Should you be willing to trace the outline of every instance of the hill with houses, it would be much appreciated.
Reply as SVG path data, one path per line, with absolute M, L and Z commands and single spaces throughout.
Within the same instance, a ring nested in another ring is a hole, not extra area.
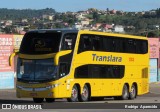
M 3 33 L 8 34 L 23 34 L 29 30 L 34 29 L 41 29 L 62 28 L 72 28 L 81 29 L 96 30 L 106 32 L 111 32 L 124 33 L 137 35 L 141 35 L 151 37 L 158 37 L 160 34 L 159 28 L 160 24 L 160 8 L 155 9 L 155 10 L 136 12 L 129 12 L 121 11 L 113 9 L 99 10 L 94 8 L 90 8 L 86 10 L 82 11 L 74 12 L 56 12 L 54 9 L 50 8 L 42 9 L 38 10 L 30 9 L 6 9 L 2 8 L 4 9 L 0 9 L 0 33 L 3 34 Z

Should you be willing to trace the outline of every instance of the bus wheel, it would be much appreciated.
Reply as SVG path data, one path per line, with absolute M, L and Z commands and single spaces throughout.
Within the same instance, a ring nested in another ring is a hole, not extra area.
M 46 102 L 51 103 L 55 101 L 55 99 L 53 98 L 45 98 Z
M 123 100 L 127 100 L 129 97 L 129 90 L 126 84 L 125 84 L 123 88 L 121 99 Z
M 45 98 L 33 98 L 33 101 L 36 103 L 42 103 L 44 99 Z
M 79 91 L 78 90 L 76 85 L 74 85 L 72 89 L 71 97 L 66 99 L 68 100 L 66 101 L 71 102 L 77 102 L 78 100 Z
M 87 85 L 84 85 L 81 96 L 80 101 L 84 102 L 89 100 L 89 90 Z
M 133 84 L 131 88 L 131 92 L 129 94 L 129 99 L 131 99 L 131 100 L 135 98 L 136 98 L 136 94 L 137 94 L 135 85 Z
M 114 99 L 117 100 L 127 100 L 129 97 L 129 90 L 126 84 L 123 86 L 122 95 L 123 96 L 115 96 Z

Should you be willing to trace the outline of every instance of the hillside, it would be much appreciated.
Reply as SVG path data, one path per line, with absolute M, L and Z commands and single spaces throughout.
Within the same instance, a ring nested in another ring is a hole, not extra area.
M 104 29 L 104 24 L 109 25 L 122 25 L 126 33 L 137 34 L 144 35 L 148 34 L 148 36 L 152 37 L 156 37 L 160 36 L 160 30 L 159 32 L 160 26 L 160 8 L 158 8 L 154 10 L 138 12 L 128 12 L 113 10 L 100 10 L 93 8 L 87 9 L 89 10 L 74 12 L 66 12 L 60 13 L 62 12 L 56 12 L 54 9 L 50 8 L 36 10 L 34 9 L 14 9 L 0 8 L 0 22 L 1 29 L 0 27 L 0 32 L 5 33 L 17 33 L 17 29 L 19 32 L 19 30 L 26 31 L 30 29 L 39 29 L 43 28 L 47 29 L 54 28 L 60 28 L 73 27 L 76 23 L 80 24 L 84 27 L 90 28 L 96 26 L 97 23 L 101 23 L 101 25 L 98 29 Z M 88 22 L 88 25 L 82 25 L 82 21 Z M 14 26 L 23 27 L 23 29 L 16 28 L 16 31 Z M 22 20 L 26 20 L 26 23 L 22 22 Z M 11 20 L 10 24 L 7 20 Z
M 51 8 L 41 9 L 37 10 L 31 9 L 21 9 L 23 10 L 17 9 L 13 9 L 1 8 L 0 11 L 0 20 L 4 20 L 6 19 L 10 20 L 14 20 L 22 18 L 31 18 L 35 17 L 39 18 L 40 17 L 44 14 L 54 14 L 55 12 L 55 10 Z

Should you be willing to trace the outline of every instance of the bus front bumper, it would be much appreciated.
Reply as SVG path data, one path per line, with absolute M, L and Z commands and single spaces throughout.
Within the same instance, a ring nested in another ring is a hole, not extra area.
M 58 88 L 26 88 L 22 87 L 24 88 L 20 87 L 17 87 L 16 90 L 16 94 L 18 98 L 58 98 L 59 97 L 58 94 Z

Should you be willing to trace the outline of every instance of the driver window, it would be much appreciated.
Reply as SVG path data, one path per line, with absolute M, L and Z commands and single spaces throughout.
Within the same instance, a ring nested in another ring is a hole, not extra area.
M 67 63 L 60 63 L 59 72 L 60 77 L 64 77 L 65 76 L 69 73 L 69 71 Z

